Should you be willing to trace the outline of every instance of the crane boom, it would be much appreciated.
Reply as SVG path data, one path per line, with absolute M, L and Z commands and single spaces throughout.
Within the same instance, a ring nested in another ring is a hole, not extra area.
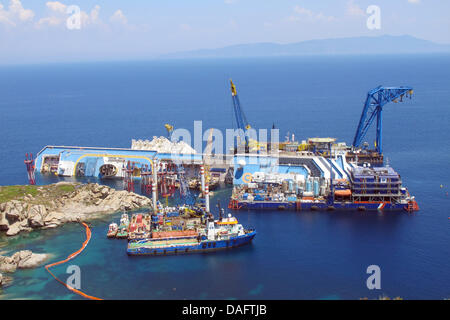
M 174 127 L 173 126 L 169 124 L 166 124 L 164 125 L 167 131 L 168 135 L 168 139 L 171 140 L 172 133 L 174 129 Z
M 251 127 L 247 120 L 240 103 L 236 88 L 232 80 L 230 79 L 232 97 L 234 113 L 235 115 L 237 125 L 237 129 L 241 129 L 244 133 L 245 137 L 245 145 L 248 146 L 249 140 L 248 136 L 245 132 L 251 128 Z
M 356 132 L 353 142 L 353 147 L 359 147 L 368 131 L 376 116 L 377 119 L 376 138 L 376 149 L 380 155 L 382 152 L 382 114 L 383 106 L 390 102 L 398 103 L 398 98 L 402 102 L 404 96 L 412 98 L 413 90 L 411 87 L 386 87 L 380 86 L 368 92 L 366 100 Z

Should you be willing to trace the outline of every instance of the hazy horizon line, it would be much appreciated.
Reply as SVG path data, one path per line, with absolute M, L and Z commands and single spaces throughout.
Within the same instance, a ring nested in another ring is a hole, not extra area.
M 293 42 L 288 42 L 284 43 L 280 42 L 252 42 L 232 44 L 215 48 L 202 48 L 189 50 L 173 51 L 161 54 L 150 54 L 147 56 L 133 56 L 121 58 L 117 57 L 109 59 L 107 57 L 99 58 L 61 59 L 49 58 L 48 60 L 15 62 L 6 63 L 0 62 L 0 66 L 23 66 L 44 65 L 67 64 L 94 63 L 115 63 L 130 62 L 163 61 L 200 60 L 208 60 L 253 59 L 258 58 L 262 59 L 273 58 L 287 58 L 321 56 L 348 56 L 393 55 L 433 55 L 431 54 L 445 55 L 450 54 L 450 43 L 439 43 L 434 41 L 416 37 L 408 34 L 396 35 L 385 34 L 376 36 L 365 36 L 325 38 L 319 38 Z M 233 56 L 226 57 L 222 56 L 178 57 L 174 55 L 182 54 L 186 54 L 204 51 L 210 51 L 242 46 L 262 45 L 261 44 L 286 46 L 314 41 L 346 40 L 353 39 L 382 38 L 403 38 L 425 41 L 438 46 L 449 46 L 449 52 L 442 51 L 418 52 L 403 52 L 369 53 L 364 52 L 346 53 L 332 53 L 328 52 L 318 53 L 304 53 L 284 54 L 244 56 Z

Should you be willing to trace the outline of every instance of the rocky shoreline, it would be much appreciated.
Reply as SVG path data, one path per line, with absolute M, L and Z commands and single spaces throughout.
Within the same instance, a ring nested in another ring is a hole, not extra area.
M 68 222 L 77 222 L 84 221 L 98 217 L 101 215 L 113 213 L 122 210 L 133 210 L 141 208 L 151 207 L 151 199 L 140 195 L 122 190 L 118 191 L 110 187 L 92 183 L 86 184 L 63 182 L 42 186 L 35 186 L 30 193 L 22 195 L 11 200 L 0 203 L 0 231 L 5 231 L 7 236 L 13 236 L 23 232 L 31 231 L 35 229 L 43 229 L 54 228 Z M 0 193 L 7 194 L 7 190 L 0 189 Z
M 2 273 L 14 273 L 18 269 L 26 269 L 38 267 L 40 265 L 46 260 L 48 259 L 49 255 L 45 254 L 36 254 L 29 250 L 23 250 L 15 253 L 9 257 L 0 255 L 0 287 L 10 282 L 10 279 L 3 275 Z

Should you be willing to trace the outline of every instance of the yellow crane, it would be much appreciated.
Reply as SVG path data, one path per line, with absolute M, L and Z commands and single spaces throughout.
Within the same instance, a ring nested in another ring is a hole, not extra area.
M 205 180 L 207 184 L 209 184 L 211 179 L 210 173 L 210 169 L 212 150 L 213 130 L 211 127 L 208 137 L 203 160 L 204 160 Z
M 170 141 L 172 133 L 174 129 L 174 127 L 173 126 L 169 124 L 165 124 L 164 126 L 166 129 L 168 133 L 168 138 Z

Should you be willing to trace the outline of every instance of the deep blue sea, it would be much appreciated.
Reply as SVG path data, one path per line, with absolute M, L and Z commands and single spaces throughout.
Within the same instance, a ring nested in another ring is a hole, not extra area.
M 392 86 L 406 85 L 414 87 L 414 99 L 384 107 L 384 153 L 419 203 L 421 210 L 414 214 L 400 213 L 321 212 L 243 211 L 236 214 L 242 224 L 254 226 L 258 233 L 252 245 L 220 253 L 150 258 L 134 258 L 126 256 L 126 242 L 106 239 L 105 234 L 110 220 L 117 219 L 120 213 L 93 222 L 93 236 L 86 250 L 70 263 L 52 269 L 62 279 L 67 279 L 66 269 L 69 264 L 79 265 L 82 272 L 82 290 L 94 296 L 112 299 L 356 299 L 364 297 L 374 299 L 384 295 L 409 299 L 450 299 L 450 198 L 448 194 L 450 183 L 450 55 L 408 55 L 404 56 L 356 56 L 164 61 L 7 66 L 0 66 L 0 185 L 27 183 L 23 159 L 26 152 L 36 153 L 46 145 L 67 145 L 117 147 L 130 147 L 131 139 L 165 135 L 164 123 L 192 130 L 194 120 L 203 120 L 204 130 L 211 127 L 223 129 L 232 127 L 232 105 L 229 89 L 229 77 L 235 81 L 246 116 L 254 128 L 270 128 L 274 122 L 282 137 L 288 131 L 300 139 L 318 136 L 332 136 L 351 145 L 367 91 L 379 85 Z M 0 253 L 9 253 L 23 249 L 51 253 L 53 262 L 63 258 L 79 248 L 84 239 L 84 229 L 76 224 L 69 224 L 53 230 L 37 231 L 10 238 L 0 235 Z M 58 283 L 42 268 L 16 271 L 11 286 L 0 289 L 0 299 L 28 298 L 55 299 L 80 299 Z M 367 267 L 374 264 L 381 268 L 381 290 L 370 290 L 366 287 Z M 231 189 L 222 189 L 212 198 L 226 204 Z

